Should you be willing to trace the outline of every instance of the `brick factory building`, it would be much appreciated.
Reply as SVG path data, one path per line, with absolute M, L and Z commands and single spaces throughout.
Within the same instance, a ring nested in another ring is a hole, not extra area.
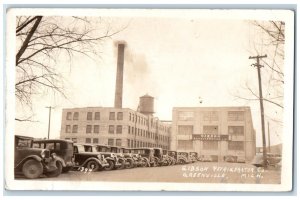
M 213 161 L 250 162 L 256 153 L 256 134 L 253 125 L 250 107 L 177 107 L 173 109 L 171 146 L 171 150 L 186 151 L 195 151 L 204 159 L 212 159 Z
M 171 129 L 171 124 L 161 122 L 158 118 L 148 115 L 126 108 L 102 107 L 89 107 L 85 108 L 75 108 L 63 109 L 62 116 L 61 132 L 60 137 L 62 139 L 69 139 L 79 143 L 88 143 L 112 145 L 127 147 L 160 147 L 164 149 L 169 149 Z

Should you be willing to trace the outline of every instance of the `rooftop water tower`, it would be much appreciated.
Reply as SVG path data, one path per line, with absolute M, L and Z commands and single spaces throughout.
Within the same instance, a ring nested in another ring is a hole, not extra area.
M 151 117 L 154 113 L 154 97 L 151 96 L 147 94 L 145 95 L 140 97 L 139 108 L 139 112 L 145 115 L 151 115 Z

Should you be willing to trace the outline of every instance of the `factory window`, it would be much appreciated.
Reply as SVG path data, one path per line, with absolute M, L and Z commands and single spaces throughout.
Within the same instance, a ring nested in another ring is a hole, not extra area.
M 87 125 L 86 128 L 86 133 L 91 133 L 92 129 L 92 125 Z
M 73 125 L 72 129 L 72 133 L 77 133 L 78 131 L 78 125 Z
M 131 133 L 134 134 L 134 127 L 132 127 L 132 129 Z
M 67 112 L 66 120 L 67 118 L 67 120 L 71 120 L 72 114 L 71 112 Z
M 114 139 L 108 139 L 108 145 L 113 146 L 114 146 Z
M 120 139 L 116 139 L 116 146 L 122 146 L 122 140 Z
M 191 140 L 178 140 L 178 149 L 187 150 L 192 150 L 193 148 L 193 141 Z
M 71 131 L 71 126 L 70 125 L 66 125 L 65 133 L 66 131 L 66 133 L 70 133 Z
M 131 113 L 129 113 L 129 121 L 131 121 Z
M 207 112 L 203 112 L 203 120 L 206 121 L 218 121 L 218 112 L 214 111 L 205 111 Z
M 94 144 L 98 144 L 99 141 L 98 138 L 93 138 L 93 142 Z
M 85 144 L 86 143 L 91 143 L 91 138 L 86 138 Z
M 78 120 L 79 116 L 79 113 L 78 112 L 74 112 L 73 116 L 73 120 Z
M 123 120 L 123 112 L 118 112 L 117 115 L 117 120 Z
M 99 133 L 99 125 L 94 125 L 94 133 Z
M 135 141 L 131 140 L 131 148 L 135 147 L 134 146 L 134 142 Z
M 190 121 L 194 119 L 194 112 L 188 111 L 179 111 L 178 114 L 178 120 L 183 121 Z
M 218 126 L 203 126 L 203 134 L 212 134 L 217 135 L 218 133 Z
M 234 136 L 244 136 L 244 126 L 228 126 L 228 134 Z
M 128 126 L 128 134 L 132 133 L 131 132 L 131 128 L 132 127 Z
M 87 120 L 92 120 L 92 112 L 87 112 Z
M 75 143 L 77 143 L 77 138 L 72 138 L 72 141 Z
M 218 148 L 218 141 L 203 141 L 203 150 L 217 150 Z
M 244 121 L 244 111 L 228 111 L 228 121 Z
M 179 125 L 178 128 L 178 135 L 192 135 L 193 133 L 193 126 L 191 125 Z
M 109 116 L 109 120 L 115 120 L 115 112 L 110 112 Z
M 122 125 L 117 125 L 116 132 L 117 134 L 121 134 L 122 132 Z
M 130 139 L 127 139 L 127 147 L 130 148 Z
M 109 125 L 109 133 L 112 133 L 113 135 L 114 131 L 114 125 Z
M 100 120 L 100 112 L 95 112 L 94 120 L 95 119 L 96 120 Z
M 243 151 L 244 149 L 244 142 L 242 141 L 228 141 L 228 150 L 238 150 Z

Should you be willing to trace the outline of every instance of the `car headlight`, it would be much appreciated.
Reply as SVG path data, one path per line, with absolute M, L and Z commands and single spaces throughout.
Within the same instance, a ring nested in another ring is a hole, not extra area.
M 97 157 L 100 161 L 102 158 L 101 154 L 98 154 Z
M 54 160 L 55 159 L 57 155 L 55 154 L 57 153 L 52 153 L 51 156 Z
M 40 156 L 44 159 L 46 155 L 45 150 L 42 150 Z

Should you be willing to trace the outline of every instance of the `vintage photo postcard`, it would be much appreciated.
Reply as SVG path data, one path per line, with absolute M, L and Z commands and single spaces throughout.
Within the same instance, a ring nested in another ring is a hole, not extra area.
M 216 10 L 186 9 L 8 9 L 7 13 L 6 42 L 6 89 L 5 170 L 5 186 L 7 190 L 29 190 L 152 191 L 290 191 L 292 187 L 293 140 L 294 12 L 289 10 Z

